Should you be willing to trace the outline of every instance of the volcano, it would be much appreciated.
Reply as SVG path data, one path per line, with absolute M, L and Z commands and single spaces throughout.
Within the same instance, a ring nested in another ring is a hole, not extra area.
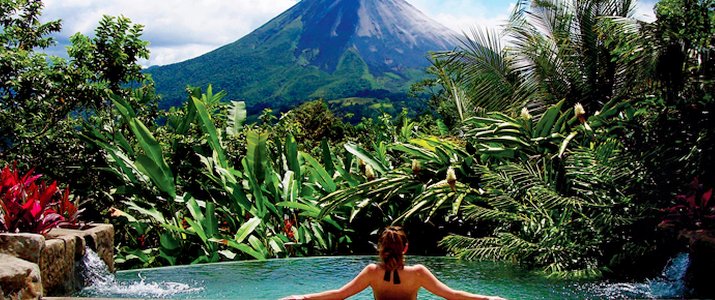
M 288 108 L 308 100 L 322 98 L 326 100 L 353 97 L 397 98 L 406 93 L 411 84 L 425 77 L 425 67 L 431 65 L 427 55 L 431 51 L 451 50 L 459 43 L 454 32 L 429 18 L 404 0 L 303 0 L 251 33 L 232 43 L 195 58 L 171 65 L 150 67 L 146 70 L 155 80 L 157 91 L 163 98 L 162 107 L 180 105 L 185 98 L 185 85 L 204 87 L 213 83 L 214 89 L 227 90 L 229 100 L 245 100 L 250 113 L 255 114 L 265 107 Z

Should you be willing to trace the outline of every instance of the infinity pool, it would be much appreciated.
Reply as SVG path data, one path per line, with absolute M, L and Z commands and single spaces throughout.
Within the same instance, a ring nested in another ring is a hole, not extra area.
M 201 299 L 277 299 L 288 295 L 309 293 L 338 288 L 350 280 L 366 265 L 375 261 L 375 257 L 361 256 L 301 258 L 211 264 L 180 267 L 159 268 L 117 272 L 116 277 L 94 274 L 96 282 L 75 296 L 90 297 Z M 508 264 L 489 262 L 471 262 L 442 257 L 408 257 L 408 264 L 424 264 L 441 280 L 451 287 L 481 294 L 501 296 L 510 299 L 581 299 L 668 298 L 680 297 L 682 292 L 677 281 L 663 278 L 642 283 L 580 283 L 545 279 Z M 374 299 L 369 288 L 349 299 Z M 423 289 L 419 293 L 418 299 L 439 299 Z

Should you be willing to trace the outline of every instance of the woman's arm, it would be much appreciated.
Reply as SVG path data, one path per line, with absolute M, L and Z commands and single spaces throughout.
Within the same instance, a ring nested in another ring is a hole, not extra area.
M 466 292 L 452 289 L 440 281 L 425 267 L 421 265 L 416 265 L 420 281 L 420 285 L 432 293 L 443 298 L 450 300 L 466 299 L 471 300 L 504 300 L 503 298 L 495 296 L 486 296 L 473 294 Z
M 296 295 L 283 298 L 280 300 L 289 300 L 314 299 L 318 300 L 327 299 L 345 299 L 367 288 L 370 282 L 368 274 L 375 266 L 372 264 L 365 267 L 356 277 L 339 289 L 326 291 L 318 293 L 302 295 Z

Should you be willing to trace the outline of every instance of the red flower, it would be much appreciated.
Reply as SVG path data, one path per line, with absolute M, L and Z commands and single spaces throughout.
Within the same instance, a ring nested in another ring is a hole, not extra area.
M 292 229 L 295 223 L 293 220 L 289 219 L 285 219 L 284 222 L 284 226 L 283 230 L 284 232 L 290 239 L 295 240 L 294 233 Z

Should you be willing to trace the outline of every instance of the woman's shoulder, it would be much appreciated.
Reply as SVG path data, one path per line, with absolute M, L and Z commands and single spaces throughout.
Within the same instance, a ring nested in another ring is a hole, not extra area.
M 421 264 L 414 264 L 416 265 L 406 266 L 403 268 L 407 271 L 418 273 L 420 274 L 422 273 L 429 272 L 428 268 Z
M 381 269 L 380 265 L 375 263 L 371 263 L 366 266 L 365 267 L 364 269 L 368 271 L 376 271 Z

